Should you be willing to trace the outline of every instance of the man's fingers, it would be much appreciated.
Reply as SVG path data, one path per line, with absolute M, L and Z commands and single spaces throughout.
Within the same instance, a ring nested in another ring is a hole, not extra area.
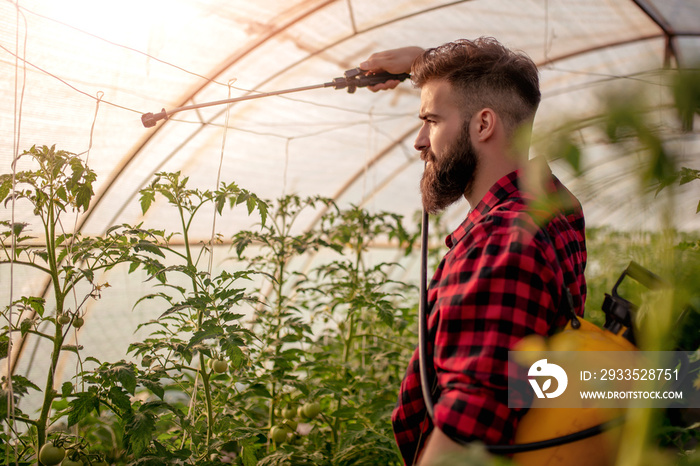
M 385 53 L 383 52 L 379 52 L 373 54 L 365 61 L 360 64 L 359 68 L 366 71 L 379 72 L 390 71 L 385 69 L 385 66 L 391 62 L 384 57 Z
M 360 62 L 359 68 L 366 71 L 370 71 L 371 69 L 370 60 L 368 60 L 361 63 Z
M 390 80 L 383 83 L 377 84 L 373 86 L 368 86 L 368 89 L 373 92 L 375 92 L 383 90 L 388 90 L 396 88 L 401 81 L 397 80 Z

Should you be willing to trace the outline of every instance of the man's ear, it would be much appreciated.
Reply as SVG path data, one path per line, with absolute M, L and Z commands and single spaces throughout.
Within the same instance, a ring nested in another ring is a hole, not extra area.
M 484 108 L 476 113 L 473 122 L 474 120 L 476 131 L 476 137 L 479 142 L 485 142 L 492 137 L 493 137 L 498 119 L 497 115 L 493 109 L 489 108 Z

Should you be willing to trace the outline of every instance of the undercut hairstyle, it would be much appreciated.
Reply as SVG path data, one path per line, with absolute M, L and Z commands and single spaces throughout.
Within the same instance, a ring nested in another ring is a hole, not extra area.
M 411 78 L 415 86 L 421 87 L 430 80 L 446 79 L 462 95 L 465 119 L 483 108 L 492 108 L 502 119 L 508 135 L 512 137 L 517 129 L 524 125 L 531 125 L 541 98 L 538 71 L 533 61 L 524 53 L 511 51 L 492 37 L 482 37 L 472 41 L 463 39 L 429 49 L 416 58 L 412 65 Z

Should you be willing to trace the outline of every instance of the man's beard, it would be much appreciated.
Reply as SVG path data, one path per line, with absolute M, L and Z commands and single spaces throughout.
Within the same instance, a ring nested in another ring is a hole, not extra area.
M 436 214 L 455 202 L 462 196 L 471 193 L 478 164 L 478 159 L 470 138 L 466 122 L 457 140 L 438 160 L 435 155 L 429 148 L 422 151 L 421 159 L 430 163 L 426 165 L 420 184 L 423 206 L 430 214 Z

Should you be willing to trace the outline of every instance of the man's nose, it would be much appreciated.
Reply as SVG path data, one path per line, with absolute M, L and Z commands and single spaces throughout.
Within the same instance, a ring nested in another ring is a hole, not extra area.
M 418 151 L 422 151 L 430 147 L 430 141 L 428 136 L 428 132 L 425 125 L 423 125 L 420 130 L 416 139 L 414 143 L 414 148 Z

